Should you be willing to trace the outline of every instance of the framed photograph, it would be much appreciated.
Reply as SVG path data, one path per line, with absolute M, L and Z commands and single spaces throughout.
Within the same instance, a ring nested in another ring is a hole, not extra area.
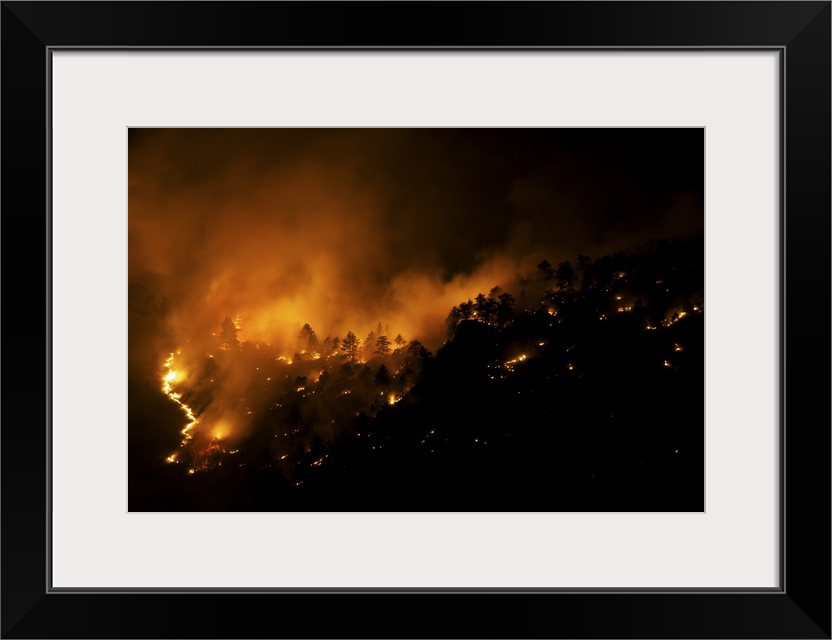
M 3 445 L 3 637 L 517 636 L 542 637 L 830 637 L 830 242 L 830 3 L 638 3 L 590 3 L 3 3 L 2 9 L 6 340 Z

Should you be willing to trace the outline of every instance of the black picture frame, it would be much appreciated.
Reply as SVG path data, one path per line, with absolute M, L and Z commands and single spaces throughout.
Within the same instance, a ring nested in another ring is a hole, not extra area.
M 830 638 L 830 166 L 830 2 L 657 2 L 362 3 L 222 2 L 2 2 L 2 300 L 4 308 L 2 334 L 2 511 L 0 632 L 4 638 L 72 638 L 389 637 L 824 638 Z M 770 590 L 731 590 L 503 592 L 256 592 L 156 593 L 56 592 L 50 588 L 48 555 L 49 503 L 49 299 L 50 52 L 63 47 L 86 48 L 454 48 L 477 50 L 494 48 L 723 49 L 768 49 L 780 52 L 781 88 L 781 291 L 781 587 Z

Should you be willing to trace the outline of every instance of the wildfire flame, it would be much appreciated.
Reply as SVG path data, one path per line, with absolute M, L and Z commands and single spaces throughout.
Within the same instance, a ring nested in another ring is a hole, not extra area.
M 183 437 L 180 447 L 184 447 L 193 437 L 192 430 L 198 423 L 198 420 L 193 410 L 181 400 L 182 395 L 174 391 L 174 382 L 184 378 L 182 373 L 174 369 L 174 353 L 170 353 L 169 357 L 165 360 L 164 364 L 166 371 L 162 378 L 162 389 L 164 393 L 180 407 L 187 417 L 189 421 L 187 425 L 182 429 L 181 433 Z M 169 462 L 176 462 L 175 453 L 165 458 Z

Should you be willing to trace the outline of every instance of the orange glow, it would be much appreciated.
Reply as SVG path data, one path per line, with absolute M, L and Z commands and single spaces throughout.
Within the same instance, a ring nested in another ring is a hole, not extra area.
M 173 381 L 179 379 L 181 383 L 181 375 L 173 369 L 174 363 L 174 354 L 170 353 L 169 357 L 165 360 L 164 365 L 167 371 L 162 377 L 162 389 L 165 394 L 179 406 L 185 414 L 189 421 L 181 432 L 183 439 L 180 446 L 184 446 L 193 437 L 191 431 L 198 423 L 196 416 L 192 409 L 187 405 L 181 401 L 181 393 L 173 392 Z
M 504 365 L 508 370 L 513 370 L 514 365 L 520 362 L 524 361 L 529 357 L 525 354 L 521 354 L 515 358 L 505 362 Z

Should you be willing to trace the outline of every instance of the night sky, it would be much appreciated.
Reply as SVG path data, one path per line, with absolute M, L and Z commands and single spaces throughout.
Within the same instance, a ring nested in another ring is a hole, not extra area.
M 129 264 L 131 281 L 147 278 L 173 302 L 188 331 L 216 326 L 226 314 L 242 316 L 243 337 L 271 341 L 283 332 L 284 317 L 287 337 L 306 321 L 326 333 L 373 327 L 379 314 L 436 348 L 446 310 L 460 299 L 497 284 L 506 285 L 545 258 L 554 264 L 582 253 L 594 256 L 635 248 L 649 239 L 693 236 L 703 232 L 704 131 L 696 129 L 131 129 L 129 153 Z
M 264 426 L 260 417 L 275 397 L 261 391 L 262 401 L 247 400 L 241 413 L 237 396 L 251 396 L 254 359 L 224 364 L 223 388 L 205 392 L 206 374 L 194 358 L 212 357 L 225 318 L 233 319 L 239 343 L 289 360 L 297 351 L 298 330 L 307 322 L 321 339 L 353 333 L 363 339 L 376 325 L 436 352 L 448 338 L 446 319 L 451 308 L 496 286 L 514 295 L 541 295 L 549 283 L 535 283 L 533 275 L 543 259 L 553 266 L 582 254 L 591 258 L 642 251 L 652 241 L 702 242 L 704 233 L 704 131 L 700 129 L 130 129 L 129 134 L 129 275 L 131 291 L 130 360 L 131 385 L 154 379 L 155 393 L 182 415 L 157 384 L 160 376 L 171 375 L 170 353 L 183 361 L 166 392 L 178 391 L 185 406 L 190 398 L 200 424 L 193 430 L 207 447 L 210 436 L 237 447 Z M 160 417 L 150 436 L 135 439 L 136 424 L 154 420 L 145 415 L 130 422 L 134 470 L 167 445 L 170 416 Z M 323 441 L 338 439 L 329 430 Z

